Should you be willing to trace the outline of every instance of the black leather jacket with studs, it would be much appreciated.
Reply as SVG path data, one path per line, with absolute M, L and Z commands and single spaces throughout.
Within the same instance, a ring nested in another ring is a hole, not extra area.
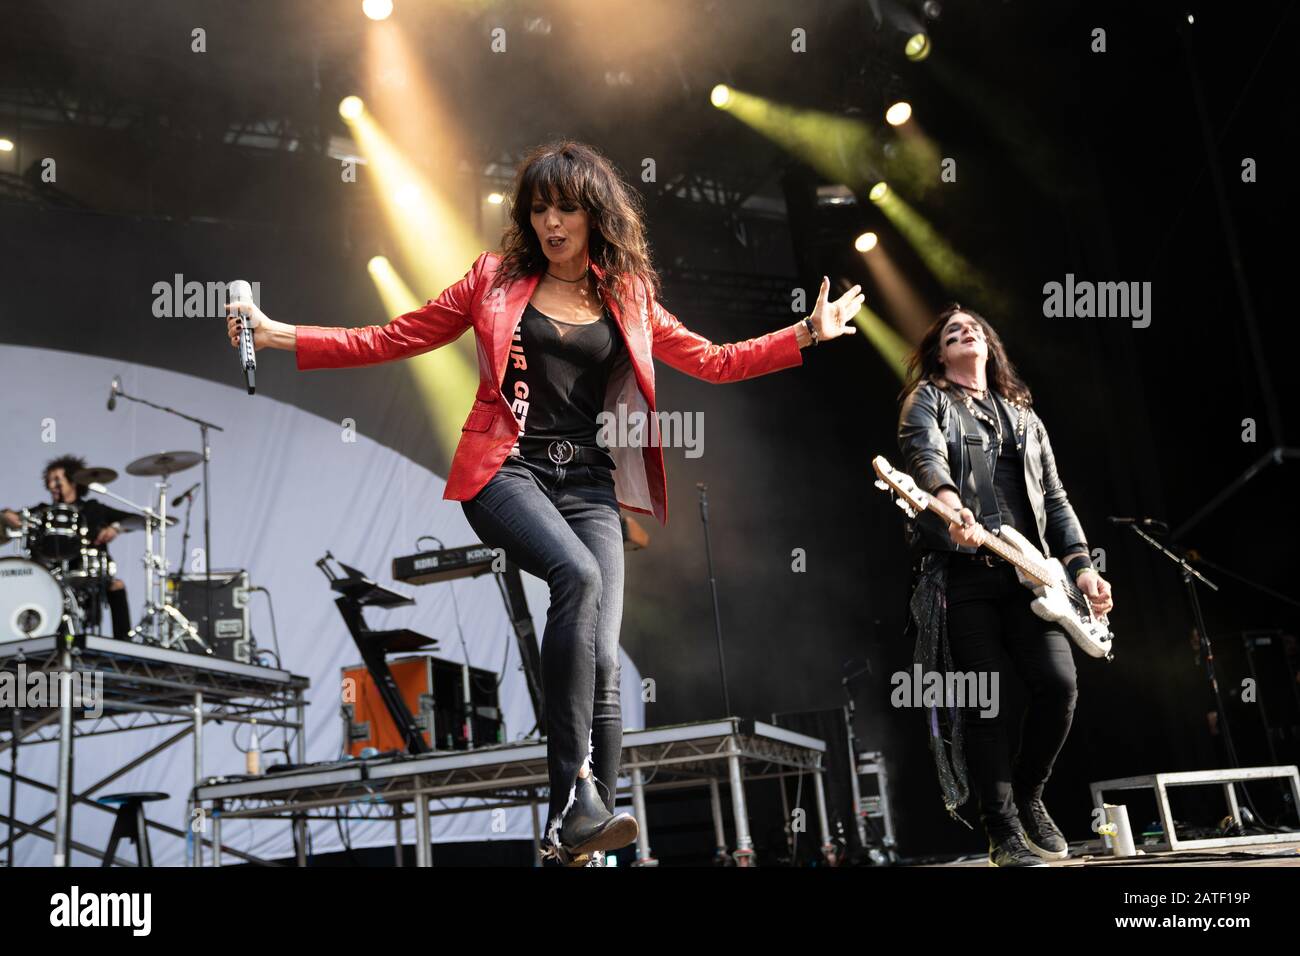
M 902 459 L 901 466 L 923 491 L 933 495 L 946 486 L 957 491 L 964 505 L 980 515 L 979 498 L 966 449 L 964 419 L 952 406 L 956 400 L 933 382 L 923 382 L 903 400 L 898 427 L 898 438 Z M 1038 530 L 1038 544 L 1046 554 L 1059 558 L 1078 552 L 1088 552 L 1086 538 L 1061 481 L 1045 426 L 1032 407 L 1013 406 L 1000 396 L 995 396 L 1016 423 L 1016 433 L 1025 435 L 1022 456 L 1027 493 Z M 908 544 L 918 550 L 972 553 L 979 549 L 954 545 L 941 518 L 929 511 L 907 524 Z M 989 475 L 994 473 L 997 453 L 996 443 L 985 441 L 984 446 Z

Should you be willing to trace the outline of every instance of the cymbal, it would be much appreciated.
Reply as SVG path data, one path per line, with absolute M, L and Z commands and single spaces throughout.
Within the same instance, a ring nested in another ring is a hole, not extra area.
M 202 460 L 202 454 L 188 451 L 178 451 L 176 452 L 165 452 L 140 458 L 127 465 L 125 470 L 129 474 L 137 476 L 164 476 L 177 473 L 199 464 Z
M 137 514 L 129 514 L 115 521 L 123 532 L 129 532 L 145 529 L 145 520 L 144 516 Z M 166 522 L 169 528 L 174 525 L 179 521 L 175 516 L 168 516 Z
M 73 484 L 86 485 L 94 483 L 107 484 L 117 479 L 119 473 L 113 469 L 105 467 L 87 467 L 76 472 L 69 477 Z

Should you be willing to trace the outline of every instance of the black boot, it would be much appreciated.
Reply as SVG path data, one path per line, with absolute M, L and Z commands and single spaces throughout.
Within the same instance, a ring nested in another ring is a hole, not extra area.
M 1027 843 L 1024 832 L 1017 820 L 1012 823 L 988 828 L 990 842 L 989 865 L 996 867 L 1041 867 L 1048 866 L 1034 852 Z
M 639 828 L 634 817 L 626 812 L 611 814 L 606 808 L 598 793 L 594 775 L 577 778 L 574 794 L 574 801 L 562 819 L 559 829 L 559 846 L 554 853 L 567 866 L 584 866 L 591 860 L 593 852 L 619 849 L 635 841 Z
M 1044 860 L 1059 860 L 1067 858 L 1069 854 L 1069 846 L 1061 831 L 1050 817 L 1041 798 L 1030 793 L 1021 794 L 1017 792 L 1015 799 L 1021 824 L 1022 824 L 1027 842 L 1032 851 Z

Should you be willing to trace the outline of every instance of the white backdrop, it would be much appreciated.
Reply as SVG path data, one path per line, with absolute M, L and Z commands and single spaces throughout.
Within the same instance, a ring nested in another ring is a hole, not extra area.
M 414 607 L 366 612 L 372 627 L 408 627 L 440 640 L 437 657 L 464 660 L 457 632 L 457 605 L 471 665 L 505 673 L 500 693 L 508 741 L 526 734 L 534 722 L 515 643 L 498 590 L 491 577 L 413 588 L 390 581 L 391 557 L 413 552 L 418 534 L 433 534 L 451 548 L 476 541 L 457 503 L 442 500 L 444 480 L 362 435 L 346 443 L 341 425 L 243 390 L 171 372 L 68 352 L 0 345 L 0 383 L 4 396 L 0 427 L 0 506 L 20 508 L 46 499 L 39 476 L 47 459 L 72 453 L 122 473 L 109 490 L 143 504 L 155 494 L 151 480 L 125 475 L 126 462 L 158 451 L 199 450 L 199 428 L 186 421 L 122 399 L 111 414 L 105 407 L 111 377 L 121 375 L 125 391 L 224 426 L 225 432 L 211 434 L 212 568 L 247 568 L 252 583 L 271 590 L 285 669 L 309 677 L 307 755 L 312 762 L 340 756 L 339 668 L 360 661 L 323 576 L 313 563 L 327 552 L 418 601 Z M 147 806 L 148 817 L 184 830 L 185 797 L 192 783 L 192 744 L 186 739 L 99 791 L 160 790 L 171 799 Z M 77 746 L 74 784 L 79 791 L 174 733 L 175 727 L 131 731 L 82 740 Z M 434 841 L 532 838 L 528 810 L 507 811 L 505 832 L 492 834 L 487 811 L 433 816 Z M 223 843 L 267 859 L 292 854 L 289 824 L 272 821 L 231 821 L 223 830 Z M 111 549 L 130 598 L 134 623 L 144 602 L 141 532 L 121 535 Z M 204 774 L 243 773 L 244 758 L 232 743 L 230 724 L 207 725 L 204 742 Z M 98 849 L 107 847 L 113 815 L 82 804 L 73 811 L 73 838 Z M 56 780 L 56 744 L 47 743 L 21 748 L 18 773 L 53 785 Z M 644 727 L 639 674 L 624 652 L 622 678 L 625 728 Z M 16 817 L 29 822 L 53 809 L 53 794 L 19 785 Z M 394 843 L 391 822 L 353 822 L 349 838 L 356 848 Z M 50 865 L 52 842 L 28 834 L 16 846 L 17 865 Z M 150 838 L 156 866 L 184 862 L 183 842 L 154 830 Z M 544 582 L 525 574 L 523 582 L 540 639 L 549 598 Z M 252 595 L 252 627 L 260 648 L 273 646 L 265 595 Z M 312 849 L 318 853 L 342 849 L 335 823 L 320 820 L 312 825 Z M 173 477 L 169 497 L 178 494 L 202 476 L 199 466 Z M 194 507 L 189 549 L 202 546 L 202 494 Z M 177 569 L 182 524 L 167 539 L 172 568 Z M 283 745 L 279 730 L 263 733 L 262 749 Z M 97 865 L 98 859 L 74 851 L 73 865 Z M 8 779 L 4 779 L 0 797 L 8 812 Z M 404 839 L 414 840 L 414 825 L 407 821 Z M 118 853 L 132 859 L 132 846 L 123 843 Z M 239 744 L 247 746 L 248 729 L 240 727 Z M 284 758 L 266 753 L 264 763 Z

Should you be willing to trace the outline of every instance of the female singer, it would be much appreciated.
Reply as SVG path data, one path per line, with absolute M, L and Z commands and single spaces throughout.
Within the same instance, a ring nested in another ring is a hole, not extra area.
M 856 331 L 849 323 L 863 303 L 858 285 L 831 303 L 825 277 L 812 315 L 788 327 L 740 343 L 717 345 L 688 330 L 656 301 L 659 279 L 652 264 L 638 196 L 600 152 L 578 142 L 564 141 L 536 148 L 520 165 L 501 253 L 482 253 L 463 278 L 426 305 L 380 326 L 348 329 L 290 325 L 270 319 L 252 305 L 229 305 L 228 335 L 238 345 L 240 309 L 251 318 L 254 346 L 296 350 L 298 369 L 357 367 L 397 360 L 445 345 L 472 328 L 477 341 L 480 383 L 452 463 L 444 498 L 461 501 L 467 521 L 485 544 L 501 548 L 518 566 L 548 583 L 551 601 L 541 647 L 550 797 L 544 856 L 578 866 L 635 840 L 638 825 L 630 814 L 613 814 L 621 751 L 619 642 L 624 574 L 620 506 L 667 520 L 664 463 L 656 432 L 611 437 L 601 423 L 653 420 L 655 408 L 654 358 L 708 382 L 735 382 L 801 364 L 801 348 Z

